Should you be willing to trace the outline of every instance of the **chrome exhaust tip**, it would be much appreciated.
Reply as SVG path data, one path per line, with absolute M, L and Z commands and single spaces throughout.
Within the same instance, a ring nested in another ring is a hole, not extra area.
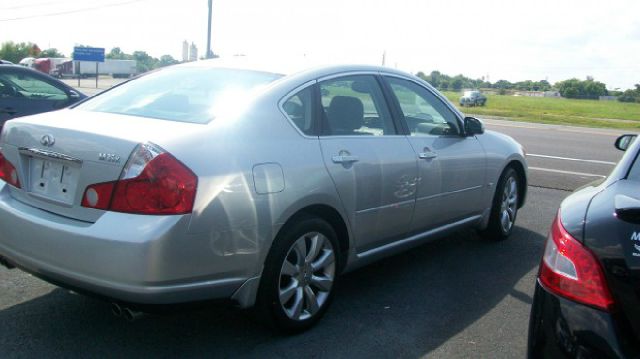
M 112 303 L 111 306 L 111 311 L 114 316 L 118 317 L 122 316 L 123 312 L 123 308 L 118 304 L 116 303 Z
M 136 311 L 129 308 L 124 308 L 122 311 L 122 315 L 127 321 L 131 322 L 135 321 L 139 319 L 145 315 L 143 312 Z

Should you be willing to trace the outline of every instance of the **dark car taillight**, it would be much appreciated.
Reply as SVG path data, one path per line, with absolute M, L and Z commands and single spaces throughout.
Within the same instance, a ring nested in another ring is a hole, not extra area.
M 609 312 L 614 307 L 614 301 L 606 283 L 602 267 L 593 253 L 568 233 L 561 223 L 559 212 L 552 225 L 540 267 L 539 278 L 543 286 L 548 290 L 558 295 L 577 302 L 595 307 Z
M 192 212 L 197 186 L 197 178 L 193 172 L 169 153 L 151 144 L 140 144 L 134 151 L 127 162 L 118 181 L 94 184 L 87 187 L 82 200 L 82 206 L 86 207 L 126 213 L 158 215 L 183 214 Z
M 20 189 L 21 185 L 17 173 L 16 169 L 13 164 L 6 159 L 2 153 L 0 153 L 0 178 L 9 184 Z

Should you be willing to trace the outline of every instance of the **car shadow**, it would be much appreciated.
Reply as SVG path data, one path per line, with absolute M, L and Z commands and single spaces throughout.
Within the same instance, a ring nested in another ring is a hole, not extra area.
M 293 357 L 399 357 L 415 357 L 429 353 L 481 317 L 507 296 L 512 296 L 530 306 L 531 296 L 513 288 L 517 282 L 537 267 L 542 249 L 543 235 L 517 226 L 512 238 L 502 242 L 489 242 L 482 240 L 472 231 L 465 231 L 383 260 L 341 277 L 333 305 L 318 326 L 305 333 L 294 336 L 280 335 L 258 324 L 249 311 L 242 311 L 226 305 L 180 311 L 161 315 L 149 315 L 131 324 L 110 314 L 109 304 L 56 289 L 47 294 L 0 311 L 0 346 L 3 357 L 29 357 L 44 354 L 48 357 L 149 356 Z

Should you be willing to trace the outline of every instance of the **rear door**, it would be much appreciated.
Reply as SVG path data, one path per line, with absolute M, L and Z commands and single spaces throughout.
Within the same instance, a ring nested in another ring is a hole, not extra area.
M 389 91 L 393 94 L 410 142 L 418 160 L 419 178 L 415 213 L 411 227 L 412 231 L 421 231 L 481 214 L 486 205 L 483 201 L 486 162 L 484 151 L 475 136 L 467 137 L 463 135 L 457 115 L 447 107 L 445 103 L 436 96 L 428 89 L 417 83 L 403 78 L 385 76 Z
M 358 252 L 365 251 L 393 241 L 408 232 L 414 208 L 417 179 L 417 172 L 415 154 L 406 137 L 402 135 L 394 122 L 377 78 L 373 75 L 353 75 L 326 79 L 319 81 L 321 130 L 320 142 L 325 164 L 334 182 L 346 210 L 349 214 Z
M 640 190 L 640 164 L 637 158 L 626 179 L 619 181 L 597 195 L 591 202 L 585 220 L 585 245 L 593 251 L 602 263 L 608 283 L 621 314 L 633 329 L 636 340 L 640 340 Z M 633 215 L 627 217 L 615 212 L 625 210 Z

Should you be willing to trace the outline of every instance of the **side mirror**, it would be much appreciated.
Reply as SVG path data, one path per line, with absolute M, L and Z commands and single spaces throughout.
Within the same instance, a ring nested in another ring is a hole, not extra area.
M 637 135 L 631 134 L 624 134 L 617 138 L 615 142 L 615 147 L 620 150 L 622 151 L 626 151 L 634 141 L 636 139 Z
M 80 98 L 80 94 L 77 92 L 73 90 L 69 90 L 68 93 L 69 97 L 72 99 L 78 99 Z
M 465 117 L 463 121 L 464 121 L 464 125 L 465 135 L 467 136 L 471 136 L 483 134 L 485 130 L 484 125 L 482 121 L 476 118 L 472 117 Z

